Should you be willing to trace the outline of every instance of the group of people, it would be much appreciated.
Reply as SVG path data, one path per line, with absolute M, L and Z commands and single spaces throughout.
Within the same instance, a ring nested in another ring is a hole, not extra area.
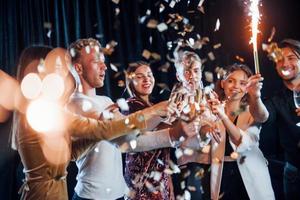
M 263 103 L 261 98 L 262 78 L 261 74 L 253 74 L 245 64 L 232 64 L 225 69 L 226 73 L 215 85 L 214 91 L 203 87 L 202 81 L 201 60 L 196 53 L 188 51 L 179 51 L 175 63 L 178 81 L 171 93 L 169 100 L 154 105 L 151 95 L 156 82 L 149 64 L 140 60 L 128 67 L 126 73 L 126 87 L 130 97 L 125 103 L 121 100 L 115 103 L 108 97 L 96 95 L 96 88 L 103 87 L 106 69 L 105 58 L 100 42 L 91 38 L 75 40 L 67 49 L 38 46 L 30 47 L 24 50 L 19 60 L 17 81 L 1 71 L 0 87 L 14 87 L 15 95 L 9 94 L 0 99 L 1 121 L 5 121 L 13 111 L 12 145 L 19 153 L 24 169 L 25 181 L 21 189 L 22 199 L 68 199 L 66 178 L 68 166 L 71 160 L 75 161 L 78 171 L 73 200 L 98 199 L 114 199 L 123 198 L 133 200 L 160 199 L 247 199 L 256 200 L 275 199 L 268 167 L 268 163 L 259 147 L 259 137 L 262 126 L 272 127 L 272 131 L 279 131 L 281 142 L 285 152 L 284 189 L 286 199 L 299 199 L 300 177 L 299 173 L 300 165 L 300 128 L 296 125 L 300 120 L 300 108 L 296 108 L 293 99 L 293 91 L 300 91 L 300 42 L 290 39 L 280 42 L 282 57 L 276 64 L 276 69 L 286 87 L 283 93 Z M 48 74 L 55 73 L 62 77 L 65 85 L 63 94 L 57 102 L 62 108 L 60 112 L 64 120 L 63 127 L 55 130 L 58 134 L 43 133 L 34 129 L 28 121 L 26 112 L 31 100 L 25 98 L 19 86 L 25 76 L 34 72 L 42 79 Z M 175 149 L 176 161 L 171 159 L 171 148 Z M 125 167 L 122 162 L 122 152 L 125 156 Z M 180 173 L 175 177 L 171 175 L 175 173 Z

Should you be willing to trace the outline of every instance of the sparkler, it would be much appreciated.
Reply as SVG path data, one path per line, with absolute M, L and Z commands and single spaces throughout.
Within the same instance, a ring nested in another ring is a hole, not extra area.
M 258 54 L 257 47 L 257 37 L 258 31 L 259 33 L 258 27 L 260 16 L 258 7 L 259 5 L 259 0 L 250 0 L 251 3 L 250 8 L 250 15 L 252 18 L 251 23 L 252 37 L 250 42 L 252 43 L 253 47 L 253 52 L 255 68 L 255 74 L 260 73 L 259 66 Z

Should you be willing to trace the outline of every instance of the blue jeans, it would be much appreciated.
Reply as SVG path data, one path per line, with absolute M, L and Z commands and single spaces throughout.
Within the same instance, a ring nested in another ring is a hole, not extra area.
M 284 172 L 284 187 L 285 199 L 288 200 L 299 200 L 300 198 L 300 171 L 294 166 L 287 162 L 285 165 Z

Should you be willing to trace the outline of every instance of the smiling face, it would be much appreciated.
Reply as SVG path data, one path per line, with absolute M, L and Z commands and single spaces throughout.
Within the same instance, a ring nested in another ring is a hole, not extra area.
M 246 89 L 248 78 L 249 78 L 246 73 L 242 70 L 236 70 L 229 74 L 227 78 L 226 79 L 221 81 L 221 86 L 224 90 L 225 96 L 226 99 L 237 100 L 241 100 L 246 93 Z
M 185 69 L 184 72 L 184 78 L 187 85 L 193 90 L 197 88 L 201 87 L 202 72 L 201 71 L 201 63 L 197 61 L 194 61 L 189 69 Z
M 105 72 L 107 68 L 105 64 L 105 59 L 103 53 L 95 50 L 95 48 L 90 48 L 90 51 L 88 52 L 83 48 L 80 53 L 81 53 L 80 60 L 79 58 L 79 63 L 81 67 L 81 71 L 79 73 L 85 83 L 91 88 L 98 88 L 103 86 L 104 84 Z
M 287 81 L 295 79 L 300 73 L 300 55 L 297 55 L 295 51 L 288 47 L 284 47 L 286 48 L 282 48 L 283 59 L 276 64 L 276 69 L 278 74 L 282 79 Z
M 154 86 L 155 80 L 152 72 L 149 66 L 145 65 L 141 65 L 136 69 L 134 73 L 135 75 L 133 79 L 133 86 L 136 93 L 141 96 L 148 96 L 152 93 Z

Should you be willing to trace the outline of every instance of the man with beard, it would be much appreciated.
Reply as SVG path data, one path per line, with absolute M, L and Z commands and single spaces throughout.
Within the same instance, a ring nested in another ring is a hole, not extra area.
M 276 63 L 276 70 L 279 76 L 283 81 L 285 88 L 276 95 L 266 101 L 265 104 L 269 112 L 269 119 L 264 125 L 261 133 L 263 137 L 272 136 L 278 133 L 280 143 L 283 148 L 285 160 L 284 173 L 284 180 L 283 182 L 285 199 L 300 199 L 300 147 L 300 127 L 296 125 L 300 120 L 300 108 L 295 107 L 293 97 L 293 91 L 300 91 L 300 42 L 292 39 L 285 39 L 279 44 L 282 54 L 282 59 Z

